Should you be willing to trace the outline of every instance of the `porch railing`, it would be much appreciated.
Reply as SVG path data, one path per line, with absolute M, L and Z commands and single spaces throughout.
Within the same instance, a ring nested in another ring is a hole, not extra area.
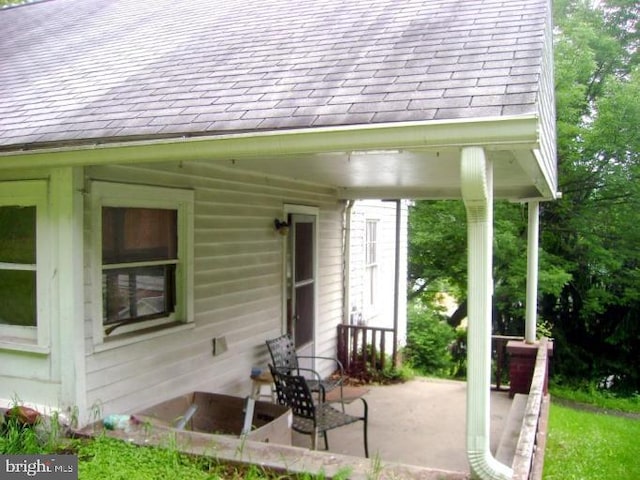
M 503 386 L 503 380 L 505 380 L 505 371 L 508 377 L 509 367 L 509 357 L 506 348 L 508 342 L 514 340 L 524 340 L 524 337 L 520 336 L 498 335 L 492 335 L 492 359 L 494 362 L 494 384 L 496 390 L 501 390 Z
M 393 347 L 393 329 L 358 325 L 338 325 L 338 358 L 349 376 L 365 380 L 369 379 L 382 372 L 387 365 L 396 365 L 396 358 L 393 358 L 397 351 Z
M 513 462 L 513 480 L 540 480 L 542 476 L 546 443 L 549 408 L 549 396 L 545 389 L 548 373 L 548 339 L 542 339 L 538 348 L 533 376 L 523 419 L 521 432 L 518 441 Z

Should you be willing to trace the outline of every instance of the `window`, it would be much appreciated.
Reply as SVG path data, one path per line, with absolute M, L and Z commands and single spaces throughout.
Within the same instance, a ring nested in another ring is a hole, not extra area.
M 377 296 L 378 255 L 377 248 L 378 220 L 366 220 L 365 245 L 365 305 L 371 310 L 375 308 L 375 300 Z
M 0 335 L 3 341 L 46 345 L 46 331 L 48 323 L 45 317 L 48 313 L 46 283 L 48 275 L 47 270 L 48 246 L 51 241 L 46 232 L 47 224 L 47 181 L 12 181 L 2 183 L 0 187 Z
M 152 187 L 93 182 L 92 186 L 93 214 L 96 224 L 93 234 L 98 253 L 94 256 L 100 270 L 94 275 L 100 294 L 94 295 L 95 313 L 94 325 L 100 325 L 94 332 L 98 343 L 105 338 L 191 321 L 191 269 L 193 193 L 189 191 Z

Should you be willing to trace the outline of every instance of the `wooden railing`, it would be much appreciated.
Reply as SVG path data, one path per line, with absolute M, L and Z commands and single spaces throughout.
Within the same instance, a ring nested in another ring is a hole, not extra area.
M 358 325 L 338 325 L 338 358 L 349 376 L 365 380 L 369 379 L 382 372 L 388 364 L 395 365 L 396 361 L 394 357 L 396 350 L 393 346 L 393 329 Z
M 512 466 L 513 470 L 513 480 L 541 480 L 546 442 L 549 407 L 549 396 L 546 391 L 549 358 L 548 351 L 548 339 L 542 339 L 538 348 L 535 367 L 521 429 Z

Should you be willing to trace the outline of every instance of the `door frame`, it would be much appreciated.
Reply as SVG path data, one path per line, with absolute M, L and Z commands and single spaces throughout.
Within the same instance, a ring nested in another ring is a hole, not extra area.
M 315 207 L 306 205 L 288 204 L 283 204 L 283 216 L 288 222 L 289 214 L 296 214 L 314 216 L 315 220 L 313 254 L 314 301 L 313 312 L 313 335 L 311 345 L 311 355 L 315 355 L 317 338 L 316 333 L 318 329 L 318 269 L 319 265 L 318 256 L 319 226 L 319 207 Z M 281 332 L 287 333 L 287 317 L 288 313 L 287 302 L 289 286 L 287 280 L 287 258 L 289 254 L 290 240 L 288 236 L 284 236 L 282 240 L 283 249 L 282 262 L 282 305 Z

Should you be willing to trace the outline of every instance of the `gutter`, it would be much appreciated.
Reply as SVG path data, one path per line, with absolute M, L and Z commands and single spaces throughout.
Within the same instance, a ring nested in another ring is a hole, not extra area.
M 442 148 L 484 145 L 496 149 L 518 147 L 528 150 L 537 148 L 539 143 L 538 118 L 535 114 L 529 115 L 412 122 L 405 122 L 267 131 L 209 136 L 166 138 L 139 138 L 124 142 L 119 138 L 110 143 L 106 139 L 78 141 L 72 144 L 27 145 L 18 150 L 19 146 L 1 147 L 0 152 L 0 169 L 118 164 L 177 161 L 220 160 L 232 161 L 241 158 L 268 158 L 272 156 L 362 151 L 369 150 Z
M 399 320 L 400 270 L 400 244 L 401 222 L 401 200 L 396 198 L 395 203 L 396 207 L 395 216 L 395 253 L 394 276 L 394 301 L 393 324 L 393 345 L 392 354 L 393 366 L 394 368 L 398 366 L 398 334 Z
M 348 200 L 345 205 L 344 220 L 345 224 L 343 238 L 343 266 L 343 282 L 344 286 L 343 301 L 343 325 L 350 325 L 351 305 L 351 284 L 350 279 L 351 257 L 351 249 L 350 245 L 351 239 L 351 226 L 352 210 L 356 200 Z
M 491 317 L 493 286 L 492 270 L 493 212 L 493 189 L 492 166 L 486 159 L 484 149 L 480 147 L 468 147 L 461 150 L 461 178 L 462 196 L 467 211 L 468 237 L 468 280 L 467 385 L 467 455 L 473 477 L 485 480 L 511 480 L 513 473 L 512 469 L 496 460 L 490 452 L 490 391 L 491 359 Z

